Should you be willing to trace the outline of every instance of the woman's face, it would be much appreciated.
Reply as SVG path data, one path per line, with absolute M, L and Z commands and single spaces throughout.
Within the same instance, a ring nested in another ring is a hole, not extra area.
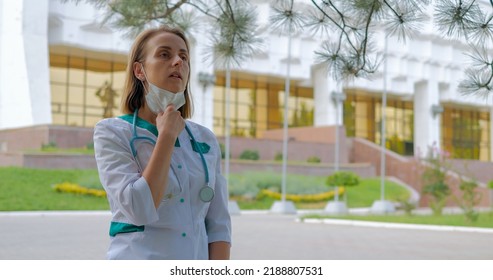
M 143 65 L 147 78 L 150 82 L 159 87 L 174 93 L 185 91 L 188 81 L 189 73 L 190 69 L 189 64 L 189 51 L 183 39 L 172 33 L 162 32 L 149 39 L 145 47 L 145 54 L 146 54 Z

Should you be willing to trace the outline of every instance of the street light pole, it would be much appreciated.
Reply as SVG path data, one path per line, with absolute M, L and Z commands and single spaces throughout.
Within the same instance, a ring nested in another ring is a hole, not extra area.
M 296 209 L 294 205 L 291 201 L 286 201 L 286 187 L 287 165 L 288 143 L 288 111 L 290 87 L 290 75 L 291 53 L 291 40 L 292 36 L 291 27 L 290 23 L 288 34 L 288 45 L 287 70 L 285 82 L 284 105 L 283 132 L 283 149 L 282 156 L 283 154 L 282 171 L 281 194 L 281 202 L 275 202 L 271 208 L 272 212 L 287 214 L 296 214 Z
M 385 33 L 384 44 L 384 53 L 383 57 L 384 61 L 383 72 L 383 90 L 382 94 L 381 127 L 381 150 L 380 173 L 381 177 L 380 184 L 380 200 L 374 202 L 371 208 L 371 212 L 378 214 L 386 213 L 390 213 L 395 211 L 395 206 L 389 201 L 385 201 L 385 188 L 386 166 L 386 118 L 387 96 L 387 67 L 388 61 L 387 57 L 388 49 L 388 39 Z

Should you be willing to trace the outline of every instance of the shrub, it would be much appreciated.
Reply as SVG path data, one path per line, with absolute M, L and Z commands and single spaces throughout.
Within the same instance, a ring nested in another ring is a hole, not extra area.
M 435 215 L 441 215 L 444 207 L 445 207 L 447 199 L 451 192 L 449 186 L 445 183 L 447 168 L 447 162 L 448 154 L 444 151 L 439 150 L 436 146 L 432 146 L 429 150 L 425 160 L 428 164 L 422 174 L 423 189 L 423 193 L 430 195 L 432 198 L 430 202 L 430 207 Z
M 307 162 L 312 163 L 320 163 L 321 161 L 322 160 L 318 157 L 314 156 L 310 157 L 307 159 Z
M 239 158 L 241 159 L 248 160 L 257 160 L 259 159 L 259 155 L 258 151 L 254 150 L 244 150 L 241 154 Z
M 221 154 L 221 158 L 224 159 L 225 159 L 226 151 L 225 144 L 221 143 L 219 143 L 220 150 Z M 232 156 L 231 153 L 230 151 L 229 158 L 233 157 Z
M 462 180 L 459 187 L 462 192 L 462 198 L 458 203 L 461 208 L 464 212 L 467 221 L 472 222 L 477 221 L 479 214 L 475 209 L 475 206 L 480 203 L 481 198 L 481 194 L 476 191 L 478 184 L 474 181 Z
M 274 158 L 275 161 L 282 161 L 283 159 L 283 154 L 280 152 L 276 153 L 276 154 Z
M 225 145 L 223 143 L 219 143 L 221 154 L 221 158 L 224 159 L 225 159 Z
M 342 186 L 347 187 L 351 186 L 355 186 L 359 184 L 359 176 L 354 173 L 355 172 L 345 171 L 337 171 L 327 177 L 326 184 L 326 185 L 330 187 L 335 186 L 335 187 Z
M 416 204 L 408 200 L 407 197 L 398 197 L 397 199 L 398 205 L 398 209 L 402 209 L 406 214 L 407 215 L 412 215 L 412 211 L 416 208 Z
M 90 150 L 94 150 L 94 142 L 90 142 L 86 144 L 86 149 Z
M 41 149 L 43 151 L 49 151 L 53 150 L 57 148 L 57 143 L 52 141 L 47 144 L 42 144 Z

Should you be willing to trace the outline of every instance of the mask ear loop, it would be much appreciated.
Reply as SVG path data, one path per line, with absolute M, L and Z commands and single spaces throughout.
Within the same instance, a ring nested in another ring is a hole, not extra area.
M 145 70 L 143 66 L 143 63 L 141 62 L 139 62 L 141 66 L 142 74 L 143 72 L 146 81 L 148 81 L 148 79 L 146 75 Z M 144 81 L 144 80 L 139 79 L 141 82 L 145 91 L 147 92 L 145 93 L 149 93 L 149 89 L 148 87 L 146 88 Z
M 159 107 L 162 112 L 166 111 L 165 110 L 165 108 L 162 108 L 161 104 L 160 106 L 160 99 L 156 100 L 158 97 L 153 94 L 149 95 L 150 94 L 150 82 L 146 75 L 145 70 L 143 66 L 143 63 L 139 62 L 141 66 L 142 71 L 144 75 L 145 79 L 148 83 L 148 87 L 146 88 L 144 81 L 143 81 L 139 79 L 141 82 L 145 91 L 146 91 L 146 95 L 148 95 L 152 98 L 155 103 L 158 104 Z

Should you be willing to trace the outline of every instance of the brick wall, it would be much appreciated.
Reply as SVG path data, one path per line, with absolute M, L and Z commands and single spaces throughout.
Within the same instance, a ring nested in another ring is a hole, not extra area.
M 76 148 L 83 147 L 92 142 L 93 128 L 63 126 L 39 125 L 41 126 L 36 126 L 14 129 L 0 130 L 0 151 L 1 153 L 40 149 L 44 145 L 51 143 L 55 143 L 59 148 Z
M 429 197 L 422 194 L 421 174 L 424 167 L 415 157 L 407 157 L 401 156 L 389 151 L 385 155 L 386 165 L 385 172 L 386 176 L 392 176 L 397 178 L 412 187 L 421 194 L 419 204 L 421 206 L 427 206 L 429 203 Z M 375 166 L 377 175 L 380 175 L 381 154 L 379 146 L 369 141 L 362 139 L 355 138 L 351 140 L 352 151 L 351 149 L 350 160 L 356 162 L 367 162 Z M 460 182 L 460 178 L 456 172 L 448 172 L 446 181 L 451 189 L 452 194 L 447 203 L 448 206 L 458 206 L 454 197 L 459 198 L 462 193 L 459 188 Z M 485 184 L 480 181 L 478 191 L 482 198 L 478 206 L 487 206 L 492 204 L 490 193 Z M 476 164 L 487 167 L 490 163 L 481 164 L 476 162 Z
M 281 140 L 259 139 L 236 137 L 230 137 L 231 155 L 231 159 L 239 158 L 241 153 L 246 150 L 257 150 L 261 160 L 274 160 L 276 155 L 283 152 L 283 143 Z M 335 147 L 333 144 L 321 143 L 310 143 L 294 140 L 290 140 L 288 143 L 288 154 L 287 156 L 289 161 L 297 161 L 306 162 L 309 157 L 316 156 L 324 163 L 334 163 L 334 151 Z M 341 153 L 340 158 L 341 165 L 349 162 L 347 155 L 348 154 L 345 147 L 340 149 Z M 225 140 L 224 137 L 219 137 L 218 141 L 224 144 Z
M 331 163 L 335 162 L 335 126 L 328 126 L 324 127 L 300 127 L 288 129 L 288 160 L 306 161 L 307 157 L 315 156 L 319 157 L 322 162 Z M 283 138 L 284 133 L 283 129 L 264 131 L 261 139 L 234 138 L 231 142 L 231 146 L 235 153 L 240 153 L 247 147 L 254 147 L 261 152 L 261 159 L 272 160 L 277 152 L 282 152 Z M 339 129 L 339 163 L 344 164 L 349 163 L 349 153 L 346 140 L 345 129 L 341 126 Z

